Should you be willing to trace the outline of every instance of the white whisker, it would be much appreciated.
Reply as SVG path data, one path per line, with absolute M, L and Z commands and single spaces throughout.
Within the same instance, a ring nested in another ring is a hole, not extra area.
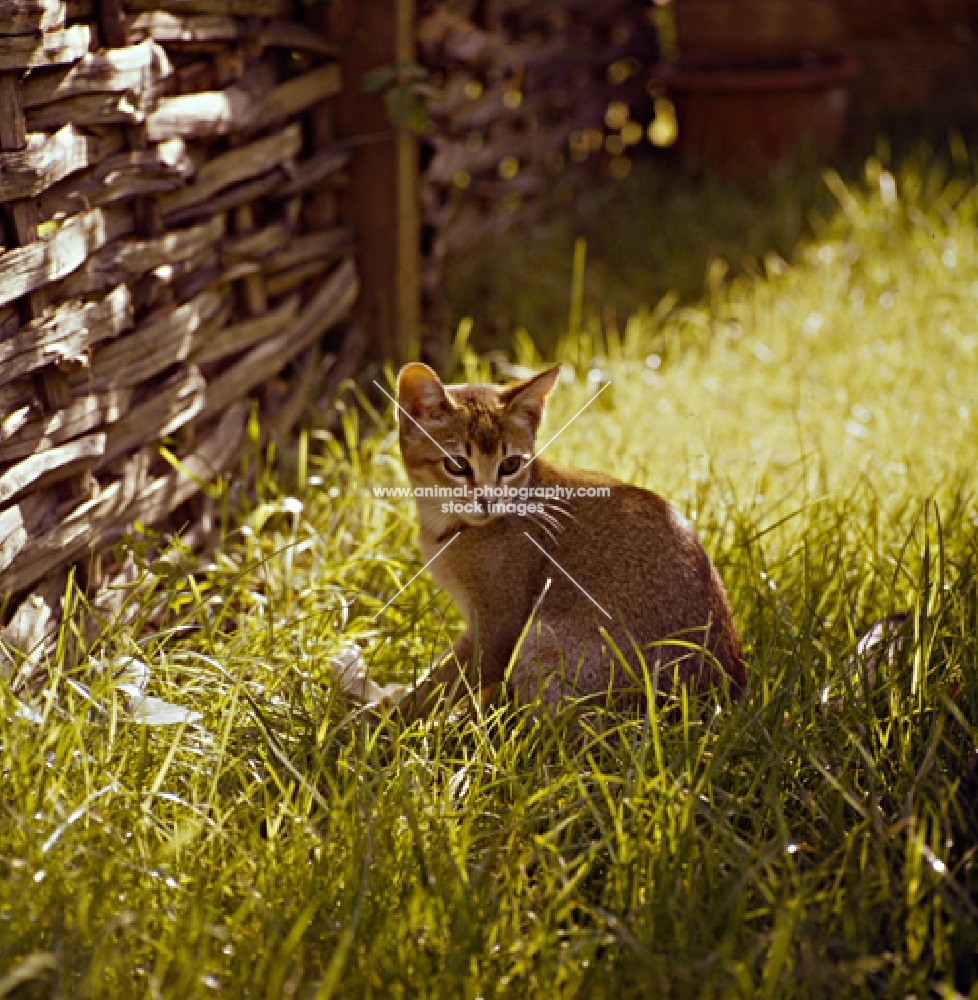
M 577 517 L 569 508 L 562 506 L 556 501 L 551 500 L 543 502 L 543 506 L 549 511 L 563 515 L 572 521 L 577 521 Z
M 556 517 L 544 510 L 536 512 L 536 516 L 543 519 L 556 531 L 562 534 L 565 529 L 565 527 Z
M 553 544 L 557 545 L 557 539 L 545 524 L 537 520 L 537 515 L 526 515 L 532 524 L 537 527 L 546 534 Z

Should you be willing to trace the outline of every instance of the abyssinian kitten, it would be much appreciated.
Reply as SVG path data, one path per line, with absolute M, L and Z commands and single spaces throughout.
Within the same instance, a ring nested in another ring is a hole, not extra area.
M 644 672 L 658 679 L 658 691 L 667 690 L 676 678 L 701 690 L 728 678 L 734 694 L 745 686 L 746 674 L 738 636 L 723 584 L 688 520 L 655 493 L 599 474 L 560 467 L 535 456 L 535 440 L 547 399 L 559 375 L 559 366 L 508 385 L 444 385 L 434 371 L 419 362 L 403 367 L 398 378 L 399 440 L 407 475 L 416 492 L 423 555 L 435 580 L 448 592 L 468 625 L 449 656 L 417 686 L 385 692 L 406 718 L 431 710 L 448 691 L 460 697 L 468 687 L 489 696 L 503 680 L 521 697 L 553 708 L 566 698 L 592 697 L 624 705 L 644 703 Z M 467 488 L 468 510 L 445 510 L 445 497 L 418 497 L 417 487 Z M 472 496 L 487 487 L 528 491 L 525 500 Z M 606 496 L 569 495 L 587 487 L 606 487 Z M 526 504 L 523 515 L 497 504 Z M 532 495 L 549 489 L 550 499 Z

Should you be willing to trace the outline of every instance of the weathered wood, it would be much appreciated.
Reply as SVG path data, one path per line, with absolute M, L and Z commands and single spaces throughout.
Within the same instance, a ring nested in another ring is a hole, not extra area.
M 75 62 L 85 56 L 89 49 L 92 39 L 91 28 L 86 25 L 76 25 L 62 30 L 48 31 L 41 34 L 0 37 L 0 70 L 24 70 Z
M 78 273 L 67 282 L 61 293 L 78 295 L 111 287 L 157 271 L 162 268 L 172 269 L 189 262 L 199 262 L 210 247 L 218 244 L 224 234 L 225 222 L 223 216 L 215 216 L 206 223 L 186 229 L 173 231 L 159 238 L 147 240 L 134 239 L 117 241 L 92 254 Z
M 89 254 L 115 239 L 132 231 L 133 223 L 131 212 L 126 208 L 95 209 L 69 219 L 56 232 L 33 243 L 0 254 L 0 305 L 7 303 L 47 283 L 64 277 L 82 265 Z
M 127 18 L 127 26 L 131 41 L 140 41 L 151 38 L 163 44 L 214 47 L 221 43 L 252 39 L 260 46 L 284 48 L 335 57 L 338 53 L 339 47 L 305 25 L 289 20 L 274 20 L 258 28 L 252 21 L 219 14 L 180 14 L 159 10 L 154 10 Z
M 339 64 L 328 64 L 274 87 L 254 112 L 246 127 L 253 129 L 263 128 L 283 120 L 341 92 L 343 87 L 341 70 Z
M 137 200 L 144 200 L 148 196 L 168 193 L 180 186 L 181 182 L 177 177 L 163 173 L 145 173 L 133 164 L 130 169 L 124 168 L 113 174 L 111 181 L 104 181 L 91 173 L 75 184 L 47 192 L 38 199 L 38 207 L 43 218 L 55 218 L 79 213 L 89 207 L 100 207 L 120 202 L 132 202 L 133 215 L 142 218 L 138 210 Z
M 384 141 L 366 142 L 354 146 L 350 185 L 341 201 L 341 212 L 357 233 L 357 267 L 363 281 L 364 293 L 357 307 L 357 318 L 365 331 L 373 357 L 402 362 L 418 356 L 420 348 L 420 223 L 418 189 L 418 152 L 415 137 L 402 131 Z M 343 40 L 342 63 L 343 78 L 350 82 L 337 101 L 337 131 L 342 138 L 391 134 L 391 124 L 379 94 L 366 94 L 354 83 L 376 68 L 414 62 L 414 0 L 337 0 L 337 9 L 348 12 L 348 34 Z
M 207 60 L 195 59 L 178 64 L 168 92 L 168 96 L 188 95 L 215 90 L 233 84 L 238 78 L 235 65 L 228 55 L 227 45 L 214 43 L 207 46 L 197 45 L 195 49 L 204 48 L 212 58 Z
M 222 15 L 240 17 L 285 17 L 292 14 L 292 6 L 289 0 L 165 0 L 166 9 L 171 13 L 180 15 L 201 14 Z M 154 10 L 160 6 L 162 0 L 127 0 L 127 8 L 136 11 Z
M 154 279 L 163 280 L 171 284 L 174 298 L 179 301 L 187 300 L 205 289 L 212 289 L 227 297 L 228 307 L 231 308 L 231 299 L 226 286 L 229 280 L 220 265 L 216 248 L 209 248 L 201 260 L 187 262 L 174 269 L 172 275 L 161 275 L 159 271 L 154 273 Z
M 274 86 L 275 74 L 273 67 L 265 63 L 261 63 L 235 84 L 223 90 L 162 98 L 155 109 L 146 119 L 146 136 L 150 142 L 177 137 L 200 139 L 226 135 L 245 126 L 254 116 L 256 107 Z
M 0 341 L 14 334 L 20 326 L 20 321 L 16 306 L 8 305 L 0 308 Z
M 263 280 L 259 273 L 249 273 L 244 275 L 241 288 L 246 314 L 250 316 L 260 316 L 266 312 L 268 303 Z M 254 209 L 253 204 L 243 204 L 234 210 L 234 228 L 236 233 L 244 236 L 254 233 L 256 228 Z M 240 264 L 236 267 L 240 270 L 248 269 L 246 265 Z
M 136 385 L 152 377 L 171 365 L 188 359 L 194 347 L 194 337 L 204 325 L 222 314 L 227 307 L 223 296 L 211 291 L 204 291 L 188 302 L 142 325 L 134 332 L 102 346 L 95 351 L 90 366 L 72 376 L 72 384 L 78 390 L 99 393 L 113 389 Z
M 339 251 L 352 247 L 354 240 L 354 233 L 349 227 L 339 226 L 324 231 L 308 233 L 291 240 L 288 245 L 271 256 L 265 264 L 265 268 L 269 273 L 285 270 L 315 259 L 331 259 Z
M 219 192 L 227 188 L 270 171 L 277 166 L 289 164 L 298 154 L 302 145 L 302 134 L 300 125 L 295 123 L 276 134 L 236 148 L 210 160 L 200 168 L 194 183 L 163 197 L 159 202 L 164 218 L 168 216 L 175 217 L 188 208 L 210 199 Z
M 7 420 L 12 412 L 22 405 L 29 404 L 35 398 L 34 383 L 29 379 L 20 379 L 7 385 L 0 385 L 0 440 L 3 440 Z
M 96 395 L 77 395 L 68 406 L 50 415 L 45 415 L 40 404 L 36 402 L 24 408 L 15 428 L 11 425 L 13 433 L 7 436 L 0 427 L 0 462 L 15 461 L 40 451 L 64 443 L 121 418 L 129 406 L 133 390 L 127 388 Z
M 329 259 L 316 259 L 307 261 L 266 277 L 265 286 L 270 297 L 275 298 L 292 292 L 304 285 L 306 281 L 321 274 L 328 269 L 335 260 L 335 256 Z
M 243 25 L 232 16 L 212 15 L 178 15 L 164 11 L 157 10 L 130 17 L 127 23 L 130 38 L 135 42 L 151 38 L 158 42 L 170 44 L 179 43 L 219 43 L 236 41 L 243 36 Z
M 166 193 L 178 187 L 194 174 L 195 167 L 182 140 L 176 139 L 153 145 L 148 149 L 115 154 L 106 157 L 92 169 L 76 174 L 52 188 L 38 199 L 38 208 L 43 219 L 75 214 L 91 207 L 96 207 L 144 195 Z
M 351 153 L 347 151 L 339 151 L 325 150 L 310 157 L 298 164 L 291 179 L 279 192 L 280 197 L 293 197 L 309 190 L 329 179 L 339 172 L 350 162 Z
M 67 570 L 61 570 L 40 581 L 34 591 L 18 605 L 7 626 L 0 629 L 0 674 L 12 675 L 15 668 L 19 668 L 11 681 L 11 690 L 21 696 L 26 688 L 34 696 L 46 680 L 45 659 L 55 652 L 69 577 Z
M 104 453 L 94 467 L 97 472 L 120 456 L 152 442 L 158 441 L 180 429 L 200 414 L 204 407 L 206 382 L 195 364 L 175 374 L 157 391 L 107 428 Z
M 131 285 L 137 310 L 142 313 L 154 312 L 190 298 L 203 286 L 197 285 L 188 291 L 185 283 L 195 275 L 216 265 L 217 253 L 215 248 L 205 247 L 195 260 L 161 264 L 150 271 L 133 279 Z M 122 273 L 121 269 L 105 270 L 107 260 L 97 253 L 92 259 L 66 279 L 53 287 L 59 297 L 89 296 L 103 293 L 114 285 Z
M 303 51 L 319 55 L 336 57 L 340 51 L 340 47 L 326 39 L 323 34 L 312 30 L 303 24 L 287 20 L 276 20 L 265 25 L 260 34 L 260 43 L 267 47 L 279 47 Z
M 203 138 L 224 135 L 239 129 L 256 129 L 268 127 L 338 93 L 342 86 L 339 68 L 335 65 L 328 65 L 274 87 L 274 76 L 270 67 L 261 63 L 249 76 L 224 90 L 162 99 L 146 120 L 147 136 L 151 141 L 178 136 L 189 138 Z
M 1 0 L 0 5 L 0 35 L 27 35 L 61 29 L 66 24 L 67 10 L 64 0 Z
M 27 136 L 27 144 L 23 151 L 0 153 L 0 202 L 35 197 L 70 175 L 100 162 L 120 149 L 122 144 L 121 136 L 115 132 L 103 137 L 81 135 L 72 124 L 66 124 L 53 135 L 33 134 Z
M 234 282 L 242 280 L 250 280 L 261 275 L 261 265 L 255 261 L 240 261 L 223 268 L 221 278 L 225 282 Z M 249 305 L 246 311 L 248 315 L 258 315 L 264 312 L 268 301 L 264 301 L 260 308 L 254 309 Z M 236 213 L 241 210 L 237 208 Z
M 330 176 L 325 183 L 321 183 L 309 192 L 310 196 L 303 201 L 303 217 L 308 226 L 313 229 L 318 229 L 336 224 L 339 220 L 338 197 L 338 190 L 349 183 L 349 176 L 342 172 Z
M 338 170 L 335 174 L 328 175 L 330 182 L 328 186 L 320 182 L 309 189 L 311 196 L 303 199 L 303 220 L 307 228 L 314 230 L 324 229 L 335 224 L 338 220 L 338 205 L 334 185 L 341 175 Z M 324 102 L 309 110 L 308 116 L 310 141 L 315 150 L 326 152 L 333 146 L 336 136 L 334 102 Z M 311 25 L 319 27 L 320 32 L 326 33 L 325 18 L 327 12 L 320 7 L 314 14 L 310 11 Z
M 160 521 L 197 492 L 201 482 L 209 482 L 225 469 L 238 451 L 244 436 L 249 407 L 243 400 L 225 409 L 217 424 L 191 454 L 181 459 L 181 468 L 155 480 L 141 490 L 138 497 L 126 513 L 128 519 L 154 523 Z
M 84 95 L 28 109 L 25 114 L 29 131 L 36 132 L 59 128 L 66 120 L 82 126 L 133 125 L 145 120 L 145 109 L 134 101 L 128 93 L 118 94 L 105 93 Z
M 225 220 L 217 215 L 205 223 L 186 229 L 174 231 L 156 239 L 128 241 L 120 245 L 114 259 L 114 266 L 134 276 L 163 265 L 192 260 L 210 246 L 216 244 L 223 238 L 225 231 Z
M 300 302 L 298 294 L 284 300 L 269 312 L 261 316 L 225 327 L 210 338 L 205 339 L 201 337 L 191 356 L 191 360 L 201 365 L 211 363 L 251 348 L 290 327 L 298 315 Z
M 207 201 L 165 214 L 163 218 L 167 225 L 180 225 L 198 218 L 216 215 L 242 204 L 273 195 L 281 187 L 287 176 L 283 168 L 275 168 L 269 173 L 254 180 L 243 183 L 227 190 Z
M 299 420 L 317 388 L 335 363 L 335 355 L 328 355 L 324 357 L 318 347 L 314 346 L 295 359 L 294 366 L 298 373 L 298 378 L 291 381 L 287 386 L 284 398 L 280 404 L 272 410 L 263 421 L 262 432 L 280 435 L 288 434 Z
M 45 449 L 12 467 L 0 476 L 0 507 L 9 504 L 29 489 L 36 489 L 75 474 L 79 469 L 92 467 L 105 452 L 106 436 L 100 433 L 86 436 L 57 447 Z
M 52 366 L 47 366 L 39 371 L 38 383 L 40 384 L 42 396 L 49 411 L 57 411 L 65 408 L 70 405 L 73 397 L 72 387 L 67 375 L 60 367 Z
M 22 101 L 26 109 L 68 98 L 97 93 L 115 93 L 131 91 L 140 107 L 154 100 L 164 81 L 173 73 L 173 68 L 163 48 L 151 39 L 129 47 L 89 53 L 69 67 L 33 73 L 22 84 Z
M 20 82 L 18 73 L 0 73 L 0 151 L 20 151 L 26 146 L 26 125 L 19 90 Z
M 39 493 L 29 495 L 16 504 L 4 510 L 0 510 L 0 573 L 4 572 L 11 564 L 49 524 L 55 514 L 56 500 L 52 492 Z M 0 579 L 0 601 L 5 595 L 2 577 Z
M 58 567 L 68 565 L 86 551 L 90 551 L 100 536 L 115 522 L 125 518 L 125 513 L 145 486 L 148 456 L 138 452 L 128 463 L 124 475 L 104 488 L 95 496 L 80 503 L 70 505 L 55 527 L 48 527 L 48 519 L 44 523 L 45 530 L 39 534 L 33 534 L 27 547 L 18 554 L 0 578 L 0 595 L 19 592 L 39 580 Z
M 127 33 L 122 0 L 97 0 L 98 20 L 101 36 L 101 46 L 112 49 L 122 49 L 127 43 Z
M 276 222 L 257 231 L 226 238 L 221 247 L 222 260 L 228 263 L 244 260 L 262 260 L 284 248 L 293 235 L 293 227 L 285 222 Z
M 0 387 L 0 443 L 15 435 L 30 419 L 32 411 L 38 403 L 37 395 L 33 382 L 23 379 Z
M 212 415 L 220 412 L 232 401 L 241 397 L 261 381 L 280 369 L 291 359 L 311 344 L 329 328 L 348 315 L 356 300 L 358 286 L 356 270 L 351 260 L 339 266 L 292 326 L 278 336 L 259 345 L 210 383 L 208 389 L 205 415 Z
M 355 326 L 351 324 L 343 331 L 341 341 L 335 355 L 325 355 L 324 377 L 319 388 L 319 398 L 316 404 L 322 416 L 328 419 L 337 417 L 336 411 L 333 405 L 341 384 L 355 375 L 363 347 L 362 340 Z
M 27 145 L 26 124 L 21 97 L 19 74 L 8 72 L 0 75 L 0 145 L 0 149 L 6 152 L 23 150 Z M 13 241 L 21 246 L 35 243 L 38 234 L 37 225 L 38 218 L 36 206 L 29 198 L 8 202 L 7 210 L 13 231 Z M 31 319 L 42 313 L 46 305 L 46 295 L 41 291 L 32 291 L 19 305 L 25 319 Z
M 0 385 L 11 382 L 24 375 L 48 365 L 67 360 L 82 360 L 97 343 L 117 336 L 132 326 L 133 319 L 130 293 L 126 285 L 120 285 L 102 300 L 94 302 L 69 301 L 58 306 L 53 313 L 29 323 L 13 337 L 0 343 Z
M 96 13 L 95 6 L 95 0 L 66 0 L 66 5 L 67 21 L 74 22 L 93 19 Z
M 38 219 L 36 205 L 30 200 L 13 202 L 7 206 L 13 225 L 13 231 L 17 243 L 21 245 L 34 241 L 37 237 L 37 231 Z

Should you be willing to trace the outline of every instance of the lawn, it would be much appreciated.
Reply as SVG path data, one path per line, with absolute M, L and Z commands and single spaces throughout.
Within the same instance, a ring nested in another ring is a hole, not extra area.
M 822 217 L 791 250 L 776 243 L 735 275 L 714 262 L 702 298 L 666 296 L 620 322 L 564 271 L 560 293 L 575 319 L 553 349 L 567 367 L 546 419 L 546 439 L 607 382 L 611 384 L 547 451 L 556 461 L 603 470 L 662 492 L 694 520 L 727 585 L 747 650 L 751 692 L 739 705 L 681 698 L 666 717 L 608 718 L 586 735 L 503 704 L 477 719 L 370 727 L 329 685 L 328 661 L 355 642 L 382 681 L 425 667 L 460 624 L 448 601 L 424 574 L 382 613 L 377 613 L 422 566 L 411 502 L 374 497 L 373 486 L 403 484 L 392 417 L 350 387 L 335 432 L 312 428 L 286 456 L 251 447 L 225 500 L 224 544 L 203 561 L 144 532 L 130 544 L 143 569 L 126 618 L 110 623 L 86 663 L 66 671 L 60 662 L 28 712 L 0 684 L 0 996 L 35 997 L 737 997 L 978 996 L 978 509 L 978 187 L 959 143 L 956 158 L 918 154 L 891 170 L 871 159 L 858 179 L 826 175 Z M 150 665 L 150 693 L 202 713 L 201 721 L 150 727 L 131 720 L 113 674 L 127 656 Z M 880 668 L 872 691 L 845 662 L 862 630 L 882 614 L 910 610 L 904 649 Z M 552 329 L 516 335 L 511 360 L 537 367 Z M 490 365 L 457 341 L 458 377 L 485 377 Z M 648 235 L 666 258 L 670 230 Z M 711 196 L 696 224 L 709 233 Z

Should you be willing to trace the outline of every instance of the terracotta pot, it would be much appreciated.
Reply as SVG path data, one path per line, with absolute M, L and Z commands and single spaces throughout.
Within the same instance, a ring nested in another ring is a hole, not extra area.
M 675 0 L 675 15 L 680 57 L 685 64 L 723 61 L 735 64 L 753 64 L 789 57 L 801 51 L 823 51 L 837 49 L 844 41 L 844 27 L 837 0 Z
M 849 37 L 857 41 L 887 39 L 896 39 L 906 41 L 938 41 L 945 40 L 963 42 L 973 39 L 978 32 L 978 0 L 845 0 L 842 10 L 843 23 Z
M 830 155 L 838 149 L 842 136 L 848 102 L 847 84 L 857 75 L 858 65 L 849 57 L 838 53 L 794 59 L 778 65 L 747 67 L 724 64 L 670 67 L 661 71 L 656 78 L 669 91 L 676 106 L 679 131 L 679 149 L 686 160 L 713 161 L 726 168 L 737 163 L 772 164 L 807 144 L 823 155 Z

